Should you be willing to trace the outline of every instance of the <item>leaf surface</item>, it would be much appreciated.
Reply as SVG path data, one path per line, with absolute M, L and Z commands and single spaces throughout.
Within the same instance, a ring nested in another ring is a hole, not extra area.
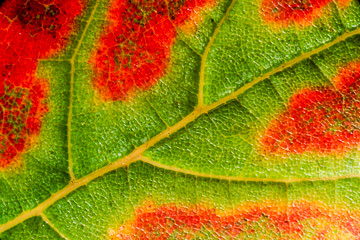
M 358 147 L 360 140 L 358 100 L 360 76 L 360 1 L 308 1 L 313 5 L 290 6 L 289 1 L 283 0 L 283 5 L 265 0 L 163 1 L 154 1 L 92 0 L 81 2 L 79 12 L 71 5 L 60 6 L 56 1 L 42 1 L 41 6 L 49 6 L 53 3 L 63 11 L 72 11 L 73 15 L 56 28 L 58 22 L 49 17 L 16 14 L 27 19 L 27 27 L 42 21 L 40 28 L 14 28 L 9 24 L 10 15 L 0 3 L 0 30 L 7 34 L 1 45 L 0 55 L 28 57 L 32 62 L 20 70 L 24 63 L 18 60 L 11 64 L 15 70 L 0 67 L 5 86 L 8 82 L 32 91 L 39 81 L 48 84 L 41 103 L 47 108 L 38 115 L 39 131 L 9 129 L 8 117 L 3 118 L 0 140 L 9 139 L 5 144 L 14 144 L 18 154 L 8 155 L 9 149 L 0 145 L 0 234 L 1 239 L 300 239 L 355 239 L 360 236 L 359 159 Z M 14 116 L 26 108 L 10 97 L 17 93 L 18 99 L 26 96 L 2 86 L 0 116 Z M 34 54 L 16 41 L 26 41 L 12 33 L 19 33 L 20 29 L 35 41 Z M 13 130 L 25 139 L 23 145 L 11 138 Z M 34 75 L 26 84 L 17 76 L 27 76 Z M 4 4 L 16 2 L 22 7 L 26 1 L 7 0 Z M 43 14 L 59 14 L 46 7 Z M 54 43 L 45 38 L 47 33 L 55 38 Z M 19 108 L 6 108 L 9 101 Z M 280 11 L 288 11 L 283 19 Z M 22 126 L 14 120 L 13 126 Z

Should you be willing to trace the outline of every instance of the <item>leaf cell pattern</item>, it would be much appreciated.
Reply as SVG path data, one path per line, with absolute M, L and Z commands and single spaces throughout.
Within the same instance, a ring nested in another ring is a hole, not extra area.
M 348 66 L 341 68 L 338 75 L 333 80 L 334 88 L 326 88 L 313 90 L 309 89 L 305 89 L 291 97 L 287 112 L 284 113 L 271 123 L 260 141 L 265 153 L 284 154 L 294 153 L 295 154 L 301 154 L 305 152 L 319 152 L 323 154 L 341 154 L 350 150 L 359 144 L 359 136 L 357 118 L 358 100 L 358 96 L 360 76 L 360 67 L 359 63 L 350 63 Z
M 146 90 L 152 86 L 164 75 L 170 60 L 171 50 L 177 34 L 175 30 L 183 25 L 192 21 L 191 16 L 195 10 L 199 16 L 203 7 L 211 7 L 215 2 L 211 0 L 202 0 L 198 1 L 192 0 L 160 1 L 151 1 L 147 0 L 139 1 L 129 1 L 119 0 L 117 1 L 112 1 L 107 17 L 111 23 L 106 29 L 104 34 L 101 36 L 99 45 L 90 60 L 90 62 L 95 72 L 94 83 L 94 87 L 100 94 L 102 99 L 115 101 L 128 99 L 134 94 L 137 89 Z
M 14 1 L 5 1 L 0 7 L 0 33 L 3 38 L 0 44 L 0 55 L 2 59 L 0 69 L 1 76 L 0 93 L 0 168 L 4 169 L 14 162 L 19 155 L 29 148 L 34 137 L 39 134 L 42 123 L 42 119 L 48 110 L 46 99 L 49 90 L 46 80 L 38 79 L 35 75 L 38 59 L 46 58 L 63 48 L 69 35 L 73 25 L 75 17 L 81 13 L 82 6 L 79 1 L 35 1 L 16 0 Z
M 262 239 L 303 239 L 304 237 L 312 239 L 355 239 L 360 236 L 360 231 L 357 213 L 341 212 L 328 209 L 315 203 L 305 202 L 296 202 L 287 207 L 281 207 L 281 203 L 265 203 L 261 206 L 256 206 L 252 205 L 233 210 L 236 213 L 225 213 L 219 214 L 213 209 L 209 209 L 203 206 L 189 207 L 179 207 L 170 204 L 157 207 L 154 203 L 146 203 L 142 206 L 136 209 L 136 218 L 126 225 L 122 225 L 118 230 L 114 230 L 109 233 L 112 240 L 149 239 L 195 239 L 203 237 L 208 237 L 211 239 L 243 239 L 247 238 Z
M 0 5 L 0 73 L 3 80 L 0 84 L 0 158 L 0 200 L 0 239 L 13 239 L 358 239 L 360 235 L 360 167 L 358 117 L 358 97 L 360 74 L 360 2 L 355 0 L 313 1 L 221 0 L 182 0 L 178 1 L 132 0 L 97 0 L 75 1 L 39 0 L 5 0 Z
M 0 100 L 1 108 L 0 112 L 1 120 L 0 124 L 1 128 L 0 153 L 0 168 L 4 169 L 14 162 L 17 156 L 25 150 L 31 142 L 31 137 L 39 133 L 41 126 L 41 120 L 43 116 L 47 111 L 47 107 L 44 103 L 46 87 L 41 85 L 40 84 L 32 84 L 31 88 L 18 87 L 14 87 L 14 85 L 2 85 L 3 89 L 0 90 Z
M 263 0 L 262 3 L 262 13 L 266 21 L 270 23 L 274 23 L 278 24 L 282 26 L 287 26 L 291 23 L 298 24 L 302 26 L 307 26 L 312 24 L 314 20 L 321 16 L 321 10 L 327 5 L 333 1 L 329 0 L 273 0 Z M 348 0 L 338 0 L 339 7 L 345 7 L 349 5 L 350 1 Z

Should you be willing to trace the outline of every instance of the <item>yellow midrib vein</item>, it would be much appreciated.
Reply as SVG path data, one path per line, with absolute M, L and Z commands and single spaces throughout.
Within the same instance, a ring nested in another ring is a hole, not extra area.
M 142 155 L 145 151 L 160 141 L 166 138 L 196 119 L 201 115 L 208 112 L 229 101 L 234 99 L 239 95 L 256 84 L 264 80 L 270 76 L 296 64 L 309 57 L 322 51 L 347 38 L 360 33 L 360 29 L 356 29 L 356 30 L 343 34 L 333 41 L 322 46 L 310 52 L 304 54 L 286 63 L 264 75 L 255 79 L 238 90 L 216 102 L 209 105 L 202 105 L 195 108 L 194 111 L 176 124 L 168 128 L 145 143 L 137 148 L 131 153 L 125 157 L 114 162 L 82 178 L 74 180 L 66 187 L 54 194 L 35 208 L 24 212 L 14 219 L 0 226 L 0 233 L 8 229 L 29 218 L 43 214 L 43 211 L 57 201 L 78 188 L 87 184 L 91 181 L 107 173 L 122 167 L 127 166 L 131 163 L 142 159 L 157 166 L 172 170 L 177 170 L 187 174 L 206 177 L 217 177 L 222 179 L 242 181 L 254 181 L 263 182 L 261 181 L 282 182 L 296 181 L 298 180 L 284 180 L 253 178 L 237 178 L 218 176 L 207 174 L 196 173 L 191 171 L 174 168 L 165 166 L 145 158 Z M 360 173 L 359 175 L 350 175 L 335 177 L 312 179 L 299 179 L 298 181 L 318 181 L 333 180 L 352 177 L 360 177 Z

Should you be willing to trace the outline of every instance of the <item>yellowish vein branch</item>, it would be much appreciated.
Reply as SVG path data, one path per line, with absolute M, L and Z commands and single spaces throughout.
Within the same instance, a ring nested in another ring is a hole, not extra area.
M 205 75 L 206 61 L 211 48 L 219 32 L 221 27 L 227 18 L 234 5 L 236 2 L 236 0 L 232 0 L 231 4 L 228 7 L 224 15 L 221 19 L 214 31 L 213 34 L 208 43 L 201 58 L 200 76 L 199 81 L 198 105 L 199 107 L 203 106 L 204 102 L 204 91 Z
M 28 211 L 24 211 L 24 212 L 14 219 L 0 226 L 0 233 L 1 233 L 32 217 L 41 215 L 46 209 L 60 199 L 82 186 L 84 186 L 94 179 L 103 175 L 118 168 L 126 166 L 134 160 L 127 157 L 121 161 L 117 161 L 86 176 L 80 179 L 76 180 L 72 182 L 66 187 L 52 195 L 46 200 L 33 209 Z
M 262 182 L 285 183 L 290 183 L 305 182 L 328 181 L 334 181 L 343 179 L 354 178 L 359 178 L 360 174 L 353 174 L 338 176 L 318 178 L 306 178 L 284 179 L 261 178 L 240 177 L 236 176 L 227 176 L 217 175 L 205 173 L 195 172 L 190 170 L 178 168 L 179 167 L 165 165 L 158 162 L 154 161 L 149 158 L 144 156 L 141 156 L 137 159 L 152 165 L 159 168 L 185 174 L 190 175 L 197 177 L 216 179 L 224 180 L 229 181 L 233 181 L 256 182 Z
M 40 213 L 41 218 L 42 216 L 43 221 L 47 223 L 52 229 L 60 235 L 63 239 L 68 240 L 70 239 L 68 238 L 56 228 L 53 224 L 47 217 L 44 213 Z
M 269 72 L 259 77 L 254 79 L 254 80 L 240 88 L 236 91 L 221 99 L 205 107 L 209 111 L 229 101 L 234 99 L 238 96 L 258 83 L 268 78 L 273 75 L 282 71 L 287 68 L 291 67 L 296 64 L 299 63 L 304 60 L 309 58 L 314 55 L 319 53 L 348 38 L 357 34 L 360 34 L 360 29 L 356 29 L 356 30 L 344 33 L 344 34 L 335 39 L 335 40 L 309 52 L 305 53 L 302 55 L 293 59 L 286 63 L 285 63 Z
M 74 84 L 75 66 L 75 60 L 80 48 L 88 29 L 94 17 L 94 15 L 96 11 L 99 4 L 100 0 L 97 0 L 94 8 L 91 13 L 90 17 L 86 23 L 84 30 L 81 36 L 75 49 L 71 59 L 70 60 L 71 69 L 70 76 L 70 94 L 68 115 L 67 126 L 67 142 L 68 148 L 67 146 L 68 154 L 68 162 L 69 174 L 72 182 L 73 181 L 75 180 L 75 176 L 73 172 L 73 165 L 71 149 L 71 123 L 72 119 L 73 99 Z
M 168 137 L 199 117 L 201 115 L 208 112 L 229 101 L 234 99 L 239 95 L 257 83 L 280 71 L 293 65 L 322 51 L 347 38 L 360 33 L 360 29 L 345 33 L 332 42 L 324 45 L 321 47 L 296 58 L 289 62 L 260 77 L 255 79 L 251 82 L 228 96 L 212 104 L 196 107 L 193 112 L 173 126 L 169 127 L 154 137 L 144 144 L 134 149 L 134 151 L 128 155 L 102 168 L 97 170 L 90 174 L 79 179 L 74 179 L 68 186 L 57 192 L 33 209 L 24 212 L 14 219 L 0 226 L 0 233 L 31 217 L 39 215 L 46 209 L 58 200 L 66 196 L 78 188 L 86 185 L 91 181 L 105 174 L 121 167 L 128 166 L 129 164 L 138 160 L 142 160 L 151 164 L 162 168 L 203 177 L 207 177 L 237 181 L 280 182 L 320 181 L 326 181 L 350 178 L 360 178 L 360 174 L 356 174 L 333 177 L 325 178 L 299 179 L 287 180 L 289 179 L 274 179 L 252 178 L 230 177 L 218 176 L 207 174 L 197 173 L 190 171 L 162 165 L 147 158 L 143 157 L 143 153 L 148 149 L 160 141 Z

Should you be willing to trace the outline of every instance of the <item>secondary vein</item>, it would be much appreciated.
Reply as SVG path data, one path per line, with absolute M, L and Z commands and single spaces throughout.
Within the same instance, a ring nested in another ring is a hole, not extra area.
M 201 106 L 195 108 L 194 111 L 176 124 L 166 129 L 162 132 L 155 136 L 147 142 L 137 148 L 131 153 L 123 158 L 116 161 L 104 167 L 97 170 L 90 174 L 79 179 L 74 179 L 68 186 L 57 192 L 33 209 L 24 212 L 14 219 L 0 226 L 0 233 L 5 231 L 25 220 L 32 217 L 40 215 L 44 210 L 60 199 L 66 196 L 78 188 L 86 185 L 94 179 L 119 168 L 127 166 L 133 162 L 140 160 L 146 161 L 154 165 L 165 169 L 174 170 L 174 169 L 150 160 L 143 157 L 143 153 L 148 149 L 177 131 L 196 119 L 201 115 L 210 111 L 232 100 L 237 98 L 237 96 L 258 83 L 266 79 L 270 76 L 292 66 L 297 63 L 314 55 L 350 37 L 360 33 L 360 29 L 356 29 L 356 30 L 343 34 L 333 41 L 300 56 L 286 63 L 264 75 L 255 79 L 241 88 L 229 95 L 209 105 Z M 355 174 L 353 175 L 349 175 L 324 178 L 302 179 L 287 180 L 275 179 L 247 178 L 233 177 L 233 179 L 228 179 L 226 180 L 241 181 L 251 181 L 262 182 L 266 181 L 287 183 L 291 181 L 327 181 L 348 178 L 360 178 L 360 174 Z M 192 172 L 181 169 L 175 169 L 184 173 L 206 177 L 218 178 L 220 179 L 225 177 Z M 76 54 L 73 55 L 72 62 L 73 64 Z M 69 109 L 69 118 L 70 120 L 71 113 Z M 67 127 L 70 129 L 71 125 Z
M 100 0 L 97 0 L 88 20 L 86 23 L 84 30 L 81 36 L 80 37 L 79 41 L 70 60 L 71 69 L 70 76 L 70 89 L 68 117 L 67 124 L 67 142 L 68 148 L 67 146 L 68 154 L 69 174 L 72 182 L 76 179 L 74 174 L 73 171 L 73 164 L 71 150 L 71 122 L 72 118 L 73 100 L 73 91 L 74 91 L 73 87 L 74 83 L 75 67 L 75 60 L 88 29 L 94 17 L 94 15 L 96 11 L 99 4 Z
M 203 106 L 204 104 L 204 93 L 205 74 L 206 60 L 212 46 L 219 32 L 221 27 L 227 18 L 234 5 L 236 2 L 236 0 L 232 0 L 231 4 L 228 7 L 224 15 L 221 19 L 219 23 L 217 25 L 208 43 L 201 58 L 200 74 L 199 83 L 198 103 L 198 106 Z

